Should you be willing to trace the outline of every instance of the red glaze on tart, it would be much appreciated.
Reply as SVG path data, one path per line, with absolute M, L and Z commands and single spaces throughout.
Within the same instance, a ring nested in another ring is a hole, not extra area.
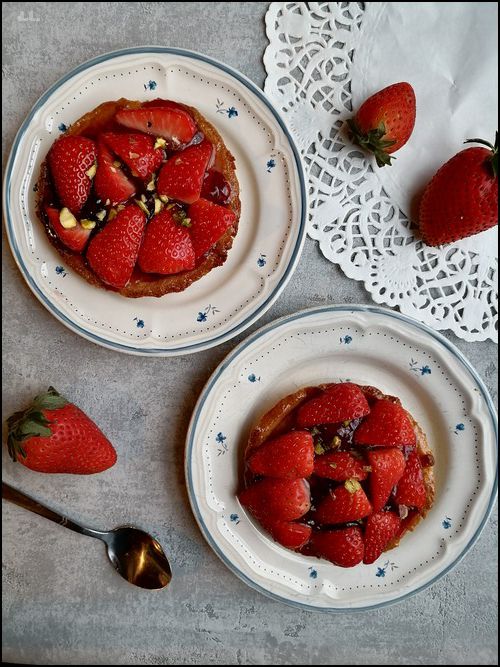
M 309 556 L 324 558 L 341 567 L 351 567 L 360 563 L 371 564 L 385 551 L 397 546 L 405 533 L 413 529 L 426 515 L 434 501 L 433 456 L 424 433 L 416 421 L 403 407 L 397 397 L 386 395 L 374 387 L 345 383 L 337 383 L 304 388 L 284 398 L 263 416 L 251 432 L 245 452 L 245 469 L 242 487 L 238 494 L 240 502 L 275 540 L 284 546 Z
M 38 199 L 37 213 L 51 242 L 62 256 L 66 264 L 95 286 L 116 291 L 127 297 L 156 296 L 181 291 L 225 261 L 237 232 L 240 214 L 239 187 L 233 158 L 216 129 L 195 108 L 167 100 L 158 99 L 144 103 L 121 99 L 102 104 L 79 119 L 53 144 L 42 166 L 38 184 Z

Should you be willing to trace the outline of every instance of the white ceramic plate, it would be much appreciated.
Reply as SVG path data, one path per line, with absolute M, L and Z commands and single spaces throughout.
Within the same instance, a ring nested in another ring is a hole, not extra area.
M 401 314 L 377 307 L 353 306 L 334 306 L 308 310 L 280 319 L 253 334 L 228 355 L 209 380 L 195 408 L 187 438 L 186 475 L 193 512 L 207 541 L 228 567 L 252 587 L 279 600 L 309 609 L 344 611 L 376 608 L 401 600 L 435 582 L 459 562 L 478 537 L 488 517 L 496 496 L 497 482 L 496 415 L 488 392 L 480 378 L 461 353 L 440 334 Z M 238 484 L 238 467 L 248 434 L 256 420 L 278 400 L 300 387 L 339 380 L 372 385 L 389 394 L 396 394 L 423 427 L 435 455 L 436 499 L 430 514 L 414 531 L 403 538 L 399 547 L 382 555 L 376 563 L 344 569 L 312 557 L 305 557 L 285 549 L 268 537 L 241 507 L 235 495 Z
M 264 313 L 276 299 L 290 277 L 300 256 L 305 234 L 306 195 L 300 158 L 291 138 L 278 114 L 260 90 L 248 79 L 236 71 L 203 55 L 174 48 L 140 47 L 105 54 L 83 64 L 65 76 L 40 98 L 18 132 L 8 162 L 4 184 L 4 210 L 9 241 L 18 266 L 35 295 L 63 324 L 90 340 L 122 352 L 165 356 L 192 352 L 216 345 L 238 334 Z M 241 193 L 242 212 L 237 236 L 226 262 L 183 292 L 156 298 L 129 299 L 108 291 L 93 287 L 64 266 L 62 259 L 49 242 L 35 214 L 35 187 L 40 165 L 52 143 L 65 127 L 102 102 L 120 98 L 145 100 L 161 97 L 173 99 L 197 107 L 206 118 L 217 127 L 235 158 Z

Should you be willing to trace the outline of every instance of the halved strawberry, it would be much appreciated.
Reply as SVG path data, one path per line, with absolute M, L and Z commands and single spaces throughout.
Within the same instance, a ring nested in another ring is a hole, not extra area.
M 248 460 L 249 470 L 255 474 L 279 478 L 299 478 L 308 477 L 313 473 L 314 459 L 314 447 L 312 435 L 307 431 L 293 431 L 277 437 L 266 442 L 255 450 Z
M 108 132 L 101 135 L 107 145 L 130 169 L 132 176 L 137 176 L 143 179 L 149 178 L 159 167 L 162 162 L 164 154 L 161 148 L 154 148 L 155 143 L 155 139 L 148 135 L 137 133 L 130 133 L 124 134 Z
M 94 187 L 97 195 L 105 205 L 108 201 L 112 206 L 126 201 L 134 195 L 136 190 L 134 185 L 126 176 L 116 162 L 115 158 L 104 143 L 100 140 L 97 147 L 97 170 L 94 182 Z
M 195 257 L 193 247 L 188 229 L 175 219 L 175 211 L 165 209 L 152 218 L 147 227 L 138 257 L 138 264 L 142 271 L 149 273 L 155 273 L 167 275 L 193 269 L 195 265 Z
M 364 461 L 350 453 L 345 451 L 332 451 L 320 456 L 316 457 L 314 464 L 314 474 L 321 477 L 338 481 L 343 481 L 349 479 L 364 480 L 368 475 L 368 468 Z
M 357 520 L 363 518 L 372 512 L 372 507 L 366 495 L 358 481 L 353 479 L 348 479 L 343 485 L 331 490 L 318 506 L 314 515 L 314 519 L 320 524 L 327 524 L 344 523 Z
M 118 289 L 123 288 L 129 281 L 135 266 L 146 222 L 146 217 L 142 210 L 134 204 L 129 204 L 99 232 L 95 235 L 89 245 L 86 256 L 91 267 L 100 279 L 107 284 Z
M 259 521 L 292 521 L 301 517 L 310 509 L 310 493 L 309 484 L 303 479 L 281 479 L 265 478 L 242 490 L 238 495 L 241 504 L 249 510 Z
M 313 532 L 310 542 L 315 553 L 337 565 L 343 567 L 352 567 L 358 564 L 363 560 L 364 550 L 364 544 L 362 530 L 358 527 L 349 527 L 343 529 L 328 531 Z
M 170 100 L 166 100 L 159 98 L 155 98 L 157 99 L 147 101 L 142 103 L 142 108 L 162 108 L 179 109 L 183 110 L 182 105 L 176 102 Z
M 193 138 L 197 130 L 196 125 L 190 114 L 179 108 L 164 105 L 156 107 L 142 107 L 138 109 L 122 109 L 116 113 L 115 119 L 121 125 L 141 132 L 165 138 L 173 148 L 189 143 Z
M 401 521 L 398 515 L 391 511 L 379 512 L 373 514 L 367 518 L 365 529 L 365 549 L 363 561 L 366 564 L 371 564 L 379 557 L 386 547 L 389 542 L 397 533 L 400 527 Z
M 406 463 L 405 459 L 401 451 L 395 448 L 369 450 L 367 456 L 371 467 L 370 484 L 370 496 L 374 511 L 376 512 L 380 510 L 385 506 L 393 488 L 401 478 L 404 472 Z
M 199 144 L 190 146 L 184 150 L 174 154 L 163 166 L 158 177 L 157 189 L 158 195 L 164 195 L 182 202 L 190 204 L 199 199 L 207 166 L 212 155 L 213 148 L 210 142 L 204 140 Z
M 409 454 L 406 463 L 405 469 L 403 475 L 399 481 L 394 495 L 396 503 L 407 506 L 422 509 L 426 504 L 427 496 L 422 467 L 419 455 L 416 451 L 412 450 Z
M 76 226 L 68 229 L 63 227 L 60 222 L 60 211 L 52 207 L 46 207 L 45 210 L 50 222 L 51 227 L 59 239 L 65 246 L 74 251 L 80 253 L 82 252 L 88 240 L 91 233 L 91 229 L 84 229 L 78 221 Z
M 292 549 L 298 549 L 302 547 L 309 541 L 312 530 L 310 526 L 302 523 L 278 521 L 269 521 L 262 524 L 264 528 L 270 532 L 273 538 L 283 546 Z
M 74 215 L 78 214 L 89 196 L 92 180 L 88 173 L 96 162 L 96 151 L 94 142 L 90 139 L 80 136 L 63 136 L 54 143 L 48 155 L 48 160 L 54 184 L 62 207 L 67 207 Z
M 337 423 L 362 417 L 368 414 L 370 410 L 368 403 L 363 393 L 357 385 L 350 383 L 341 383 L 334 386 L 318 397 L 308 401 L 299 408 L 297 416 L 297 423 L 301 428 L 314 426 L 320 424 Z
M 414 446 L 416 443 L 416 438 L 413 426 L 406 411 L 401 406 L 386 399 L 382 399 L 377 401 L 372 407 L 371 412 L 367 418 L 363 421 L 357 429 L 354 436 L 354 442 L 359 445 L 382 446 Z
M 189 207 L 188 212 L 192 224 L 191 231 L 191 236 L 195 253 L 197 259 L 207 252 L 224 234 L 234 223 L 236 218 L 232 210 L 229 209 L 204 199 L 200 199 Z

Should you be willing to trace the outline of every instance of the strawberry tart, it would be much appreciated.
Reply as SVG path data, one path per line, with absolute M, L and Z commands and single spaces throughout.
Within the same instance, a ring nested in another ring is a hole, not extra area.
M 424 433 L 416 421 L 403 407 L 398 398 L 384 394 L 376 388 L 346 382 L 304 388 L 284 398 L 263 416 L 251 432 L 245 453 L 245 471 L 242 487 L 238 495 L 240 502 L 279 544 L 307 555 L 323 558 L 341 567 L 351 567 L 360 563 L 371 564 L 385 551 L 396 546 L 406 532 L 412 530 L 426 515 L 434 501 L 433 457 Z
M 42 166 L 38 184 L 39 197 L 37 213 L 51 242 L 62 256 L 66 264 L 95 286 L 116 291 L 125 297 L 161 296 L 167 293 L 181 291 L 225 261 L 237 232 L 240 213 L 239 189 L 234 160 L 218 132 L 195 108 L 167 100 L 158 99 L 144 103 L 122 99 L 103 103 L 74 123 L 52 146 Z

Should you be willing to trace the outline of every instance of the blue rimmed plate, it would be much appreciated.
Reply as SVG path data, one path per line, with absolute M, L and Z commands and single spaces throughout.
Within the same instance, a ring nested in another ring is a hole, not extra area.
M 367 610 L 393 603 L 422 590 L 453 569 L 477 539 L 491 511 L 497 492 L 497 419 L 488 391 L 474 369 L 458 350 L 441 335 L 411 318 L 374 306 L 333 306 L 307 310 L 278 320 L 256 332 L 232 351 L 216 370 L 202 392 L 194 412 L 187 437 L 186 476 L 193 512 L 206 539 L 225 564 L 249 585 L 274 598 L 305 608 L 329 611 Z M 279 399 L 305 385 L 347 380 L 380 388 L 384 393 L 398 395 L 425 431 L 435 457 L 436 498 L 432 510 L 413 532 L 404 537 L 399 547 L 382 555 L 376 563 L 343 570 L 323 560 L 295 554 L 272 541 L 240 506 L 235 495 L 238 484 L 238 464 L 251 426 Z
M 116 350 L 136 354 L 164 356 L 189 353 L 214 346 L 240 333 L 268 309 L 283 289 L 297 264 L 305 237 L 306 196 L 303 173 L 298 152 L 279 115 L 259 89 L 246 77 L 227 66 L 197 53 L 166 47 L 138 47 L 105 54 L 83 64 L 66 75 L 40 98 L 19 130 L 8 162 L 4 184 L 4 211 L 9 241 L 16 261 L 30 288 L 55 317 L 77 333 L 92 341 Z M 183 292 L 156 298 L 127 299 L 111 292 L 93 287 L 66 267 L 48 240 L 35 214 L 36 186 L 40 165 L 55 138 L 79 117 L 102 102 L 121 97 L 144 100 L 160 97 L 173 99 L 196 107 L 220 132 L 234 157 L 241 191 L 242 213 L 237 236 L 226 262 Z

